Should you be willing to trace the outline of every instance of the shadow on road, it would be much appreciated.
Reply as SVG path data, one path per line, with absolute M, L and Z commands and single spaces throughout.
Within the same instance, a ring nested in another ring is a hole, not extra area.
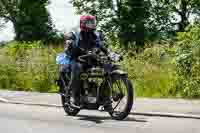
M 90 121 L 95 123 L 98 124 L 104 123 L 106 120 L 112 120 L 112 118 L 108 116 L 96 116 L 92 115 L 94 116 L 88 115 L 79 115 L 75 117 L 78 117 L 78 120 Z M 146 118 L 137 118 L 129 117 L 125 119 L 120 122 L 126 121 L 133 122 L 146 122 L 148 121 L 144 119 Z

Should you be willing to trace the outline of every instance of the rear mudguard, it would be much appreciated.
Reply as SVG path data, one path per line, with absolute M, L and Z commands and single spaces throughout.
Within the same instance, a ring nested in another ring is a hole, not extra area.
M 61 76 L 61 74 L 60 74 L 58 79 L 56 80 L 56 84 L 59 88 L 59 93 L 64 93 L 65 92 L 64 88 L 65 89 L 67 82 L 65 80 L 67 79 L 63 79 Z
M 63 93 L 64 91 L 64 86 L 63 82 L 59 79 L 57 80 L 55 80 L 56 85 L 59 87 L 58 93 Z

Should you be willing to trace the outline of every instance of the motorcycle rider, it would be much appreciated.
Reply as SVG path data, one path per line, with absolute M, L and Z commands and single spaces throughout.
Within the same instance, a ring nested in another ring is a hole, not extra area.
M 87 51 L 92 49 L 93 48 L 98 48 L 107 55 L 109 54 L 108 49 L 105 48 L 103 44 L 104 44 L 103 37 L 102 33 L 96 31 L 96 17 L 90 15 L 80 16 L 80 32 L 71 32 L 66 35 L 65 36 L 65 52 L 68 56 L 70 61 L 70 67 L 71 77 L 69 85 L 71 87 L 72 91 L 72 93 L 71 106 L 75 108 L 80 108 L 80 91 L 81 85 L 80 74 L 83 70 L 83 64 L 80 63 L 76 61 L 77 57 L 83 54 L 83 51 L 81 50 Z M 106 103 L 104 107 L 105 109 L 106 110 L 110 109 L 110 100 L 108 97 L 104 99 L 108 100 L 107 101 L 107 105 Z M 66 66 L 62 68 L 61 72 L 66 72 L 68 66 Z M 82 50 L 79 49 L 81 48 Z

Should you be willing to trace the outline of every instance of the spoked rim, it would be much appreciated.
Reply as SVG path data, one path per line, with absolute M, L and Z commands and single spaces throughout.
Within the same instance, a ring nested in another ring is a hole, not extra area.
M 122 79 L 119 79 L 115 81 L 112 84 L 112 115 L 117 115 L 123 113 L 124 113 L 124 112 L 126 109 L 128 102 L 128 90 L 127 86 Z
M 65 96 L 65 101 L 64 106 L 66 110 L 67 108 L 69 112 L 73 112 L 74 110 L 74 109 L 70 107 L 70 102 L 69 101 L 70 99 L 66 97 Z
M 70 107 L 68 99 L 70 99 L 65 96 L 61 96 L 62 100 L 63 108 L 65 112 L 69 115 L 74 116 L 80 111 L 79 109 L 75 109 L 71 107 Z

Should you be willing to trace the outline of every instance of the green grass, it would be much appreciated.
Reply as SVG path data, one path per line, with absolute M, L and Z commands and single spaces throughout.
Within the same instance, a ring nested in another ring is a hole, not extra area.
M 56 92 L 58 89 L 54 82 L 58 75 L 58 65 L 56 65 L 55 60 L 57 53 L 62 52 L 63 50 L 63 46 L 57 46 L 53 45 L 45 46 L 38 42 L 28 43 L 30 44 L 13 42 L 7 46 L 0 48 L 0 88 L 3 89 L 19 90 L 28 91 L 51 92 Z M 146 50 L 139 54 L 135 54 L 132 50 L 128 51 L 124 58 L 125 60 L 121 63 L 124 69 L 128 71 L 130 80 L 131 80 L 135 88 L 136 96 L 145 97 L 157 97 L 161 98 L 174 97 L 183 97 L 185 98 L 190 97 L 191 88 L 190 87 L 187 93 L 189 95 L 184 95 L 184 89 L 186 90 L 180 81 L 180 77 L 178 76 L 175 61 L 175 47 L 172 47 L 156 45 L 154 47 L 146 48 Z M 199 94 L 194 96 L 199 98 L 200 92 Z M 185 79 L 182 80 L 185 81 Z
M 136 95 L 138 96 L 145 97 L 175 97 L 176 95 L 174 91 L 175 85 L 176 87 L 176 82 L 177 78 L 175 65 L 172 62 L 173 57 L 167 58 L 167 54 L 165 59 L 160 59 L 156 57 L 150 57 L 147 60 L 144 54 L 140 54 L 142 55 L 137 55 L 136 59 L 130 58 L 126 59 L 124 63 L 123 63 L 128 71 L 129 73 L 129 77 L 134 85 L 136 91 Z
M 29 91 L 50 92 L 55 91 L 58 89 L 54 82 L 57 76 L 58 67 L 55 62 L 55 58 L 57 53 L 61 51 L 61 48 L 57 47 L 57 48 L 41 46 L 41 44 L 37 42 L 30 44 L 19 44 L 14 42 L 8 46 L 0 49 L 0 71 L 1 75 L 0 82 L 0 88 L 5 89 L 22 90 Z

